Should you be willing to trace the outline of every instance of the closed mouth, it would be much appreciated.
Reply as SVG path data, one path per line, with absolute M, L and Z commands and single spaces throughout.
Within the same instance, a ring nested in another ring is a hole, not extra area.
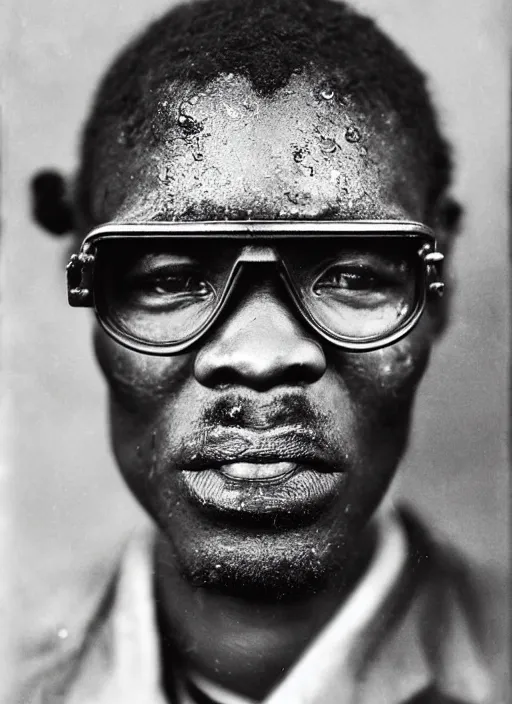
M 308 522 L 325 509 L 346 482 L 346 466 L 339 463 L 339 455 L 314 431 L 302 426 L 293 427 L 289 426 L 256 431 L 233 427 L 219 426 L 202 435 L 199 442 L 187 445 L 180 459 L 180 482 L 189 501 L 202 513 L 221 521 L 255 524 L 273 529 L 280 525 L 297 526 Z
M 184 452 L 179 465 L 182 470 L 191 471 L 215 470 L 234 481 L 268 481 L 280 479 L 295 472 L 300 465 L 307 465 L 320 472 L 331 472 L 336 471 L 337 462 L 315 432 L 301 426 L 280 428 L 261 431 L 222 427 L 213 429 L 204 435 L 200 444 L 190 444 Z

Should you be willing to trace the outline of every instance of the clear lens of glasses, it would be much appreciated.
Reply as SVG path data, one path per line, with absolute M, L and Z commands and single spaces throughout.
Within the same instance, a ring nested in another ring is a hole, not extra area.
M 158 345 L 182 343 L 197 334 L 210 320 L 217 309 L 239 249 L 236 245 L 173 238 L 168 242 L 139 240 L 135 242 L 114 240 L 101 242 L 98 249 L 95 271 L 95 303 L 99 314 L 109 326 L 135 340 Z
M 422 270 L 418 255 L 418 243 L 394 239 L 387 242 L 359 238 L 330 241 L 320 241 L 311 252 L 297 248 L 290 252 L 285 246 L 282 256 L 301 303 L 310 319 L 318 326 L 336 339 L 364 342 L 389 336 L 402 327 L 414 313 L 421 298 L 422 286 Z
M 212 320 L 222 304 L 233 279 L 235 264 L 244 246 L 243 241 L 215 239 L 173 239 L 104 240 L 98 244 L 94 277 L 94 293 L 97 312 L 107 327 L 135 341 L 152 345 L 179 345 L 197 336 Z M 377 238 L 344 238 L 300 239 L 265 242 L 275 249 L 282 262 L 278 269 L 302 314 L 333 341 L 363 343 L 391 336 L 412 318 L 424 296 L 424 271 L 418 254 L 419 242 L 415 238 L 386 237 Z

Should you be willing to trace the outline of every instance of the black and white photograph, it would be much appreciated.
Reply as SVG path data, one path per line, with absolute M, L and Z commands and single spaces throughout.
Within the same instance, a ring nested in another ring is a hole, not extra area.
M 0 15 L 0 369 L 0 704 L 509 704 L 510 700 L 509 270 L 512 5 L 502 0 L 6 0 Z

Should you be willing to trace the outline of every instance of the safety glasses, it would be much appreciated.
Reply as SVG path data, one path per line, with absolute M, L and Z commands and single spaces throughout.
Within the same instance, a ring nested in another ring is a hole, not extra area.
M 68 266 L 68 298 L 71 306 L 93 306 L 100 323 L 110 336 L 130 349 L 149 354 L 168 355 L 180 353 L 197 343 L 223 315 L 229 315 L 230 304 L 240 301 L 265 280 L 278 278 L 280 290 L 298 316 L 322 338 L 334 345 L 348 350 L 369 351 L 393 343 L 408 333 L 419 320 L 429 294 L 442 295 L 441 267 L 443 256 L 438 250 L 433 232 L 422 224 L 403 221 L 357 221 L 351 222 L 277 221 L 207 222 L 128 224 L 109 224 L 93 230 L 84 240 L 79 253 L 72 256 Z

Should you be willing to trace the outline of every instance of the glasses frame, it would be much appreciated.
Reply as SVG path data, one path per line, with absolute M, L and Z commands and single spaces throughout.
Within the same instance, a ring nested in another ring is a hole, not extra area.
M 370 351 L 387 346 L 403 338 L 416 324 L 424 311 L 428 294 L 442 295 L 444 287 L 441 277 L 443 254 L 438 251 L 436 238 L 433 231 L 421 223 L 398 220 L 359 220 L 353 221 L 246 221 L 123 223 L 111 223 L 95 228 L 85 237 L 78 254 L 72 255 L 67 267 L 68 301 L 72 307 L 94 307 L 97 319 L 104 330 L 121 345 L 138 352 L 157 356 L 178 354 L 193 346 L 209 331 L 221 314 L 244 267 L 257 265 L 275 266 L 300 315 L 321 337 L 337 347 L 352 351 Z M 96 294 L 95 268 L 97 247 L 101 241 L 144 239 L 206 239 L 239 240 L 246 243 L 232 267 L 222 294 L 212 314 L 200 329 L 186 339 L 176 343 L 154 343 L 141 340 L 116 327 L 102 311 L 101 296 Z M 304 305 L 283 260 L 272 246 L 272 242 L 287 239 L 304 240 L 314 238 L 358 238 L 387 238 L 414 239 L 418 241 L 418 255 L 422 270 L 423 280 L 419 282 L 420 294 L 413 311 L 396 330 L 387 335 L 358 340 L 336 335 L 315 320 Z

